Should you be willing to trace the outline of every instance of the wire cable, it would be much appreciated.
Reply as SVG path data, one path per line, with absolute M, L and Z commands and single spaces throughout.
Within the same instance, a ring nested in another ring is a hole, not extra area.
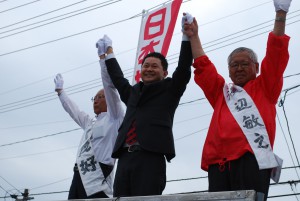
M 37 44 L 35 45 L 20 49 L 5 53 L 1 54 L 0 53 L 0 57 L 11 54 L 26 50 L 41 46 L 55 42 L 59 41 L 76 36 L 93 31 L 109 26 L 110 26 L 124 22 L 135 18 L 141 15 L 142 14 L 139 14 L 134 16 L 121 20 L 108 24 L 98 27 L 84 31 L 73 34 L 60 38 L 59 38 L 42 43 Z
M 295 163 L 291 153 L 290 147 L 287 141 L 287 139 L 284 131 L 280 120 L 277 112 L 276 114 L 278 121 L 280 127 L 284 137 L 287 147 L 290 157 L 294 166 L 295 166 Z M 296 169 L 295 170 L 296 174 L 299 180 L 300 180 L 299 174 L 298 173 Z
M 295 147 L 294 143 L 290 130 L 289 122 L 287 117 L 284 105 L 285 100 L 287 92 L 290 90 L 294 89 L 300 86 L 300 85 L 296 85 L 298 86 L 295 86 L 291 88 L 285 90 L 284 97 L 279 101 L 279 105 L 277 106 L 282 107 L 286 121 L 288 131 L 291 141 L 294 152 L 297 162 L 298 166 L 300 166 L 300 165 L 297 153 Z
M 84 0 L 77 2 L 63 7 L 47 12 L 30 18 L 28 18 L 27 19 L 17 22 L 1 27 L 0 28 L 1 29 L 7 28 L 21 23 L 32 20 L 36 18 L 44 16 L 57 11 L 62 10 L 69 7 L 76 5 L 80 3 L 82 3 L 88 0 Z
M 77 129 L 73 129 L 69 130 L 56 133 L 52 134 L 50 134 L 38 137 L 28 139 L 20 141 L 18 141 L 10 143 L 0 145 L 0 147 L 3 147 L 17 144 L 26 142 L 40 139 L 53 136 L 59 135 L 71 132 L 82 129 L 80 128 L 75 128 Z
M 75 14 L 62 18 L 56 20 L 40 25 L 27 29 L 17 32 L 0 37 L 0 39 L 6 38 L 12 36 L 25 32 L 38 28 L 51 24 L 57 22 L 73 17 L 88 12 L 113 4 L 123 0 L 115 0 L 115 2 L 109 3 L 105 5 L 103 5 L 101 4 L 107 3 L 105 2 L 91 6 L 75 11 L 58 16 L 47 19 L 37 22 L 23 26 L 19 27 L 9 30 L 2 32 L 0 32 L 0 34 L 2 34 L 10 32 L 30 26 L 41 23 L 47 21 L 70 14 L 75 12 Z M 94 8 L 84 11 L 77 13 L 76 12 L 81 11 L 79 10 L 84 10 L 91 7 L 97 6 L 98 5 L 102 5 L 95 8 Z M 107 2 L 111 1 L 113 1 L 114 0 L 110 0 Z
M 0 160 L 6 160 L 19 158 L 23 158 L 33 156 L 46 154 L 55 152 L 59 152 L 61 151 L 73 149 L 79 147 L 77 146 L 70 146 L 72 147 L 68 147 L 60 149 L 59 149 L 48 151 L 35 153 L 23 155 L 16 156 L 12 156 L 8 157 L 0 158 Z
M 17 188 L 10 183 L 4 178 L 0 175 L 1 180 L 2 179 L 8 184 L 12 187 L 18 192 L 22 194 Z M 7 191 L 6 190 L 6 192 L 7 192 Z
M 47 125 L 61 123 L 69 122 L 73 122 L 73 120 L 63 120 L 59 121 L 55 121 L 40 123 L 32 124 L 22 125 L 7 127 L 3 127 L 1 128 L 0 126 L 0 130 L 5 130 L 14 129 L 28 127 L 34 127 L 36 126 Z
M 32 196 L 37 196 L 42 195 L 51 194 L 66 193 L 70 191 L 56 191 L 58 192 L 53 192 L 41 193 L 29 194 Z M 300 195 L 299 193 L 296 193 L 292 194 L 285 194 L 272 196 L 268 196 L 268 198 L 273 198 L 284 197 L 291 196 Z M 178 194 L 186 194 L 201 193 L 208 192 L 208 190 L 202 190 L 204 191 L 200 191 L 186 192 L 181 192 Z M 280 185 L 285 184 L 290 184 L 290 181 L 286 182 L 281 182 Z M 168 194 L 171 195 L 175 195 L 179 193 L 174 193 L 172 194 Z M 172 180 L 168 181 L 166 182 L 172 182 Z M 179 181 L 183 181 L 184 179 L 183 180 L 179 180 Z M 4 198 L 5 197 L 0 197 L 0 198 Z M 202 177 L 205 178 L 207 177 Z M 190 178 L 193 179 L 195 178 Z M 299 182 L 298 180 L 297 182 Z
M 67 36 L 53 40 L 42 43 L 35 45 L 24 48 L 9 52 L 1 54 L 0 53 L 0 57 L 3 56 L 11 54 L 22 51 L 30 49 L 44 45 L 55 42 L 72 37 L 86 33 L 102 28 L 116 24 L 133 19 L 134 18 L 138 17 L 142 15 L 142 13 L 137 14 L 129 18 L 118 21 L 105 25 L 88 30 L 81 32 L 77 33 Z M 239 40 L 238 42 L 240 42 Z
M 6 190 L 5 190 L 0 184 L 0 188 L 7 194 L 11 194 Z M 0 1 L 0 3 L 1 3 L 1 2 Z
M 0 11 L 0 14 L 5 12 L 9 11 L 22 7 L 26 6 L 30 4 L 36 3 L 37 2 L 42 0 L 37 0 L 24 4 L 20 5 L 6 10 Z

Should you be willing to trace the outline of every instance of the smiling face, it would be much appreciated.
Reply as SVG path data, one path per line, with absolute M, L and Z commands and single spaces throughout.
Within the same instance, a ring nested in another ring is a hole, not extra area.
M 106 101 L 104 93 L 104 89 L 101 90 L 97 93 L 93 99 L 93 106 L 94 112 L 97 116 L 98 115 L 102 112 L 107 112 L 107 108 Z
M 146 84 L 148 84 L 162 80 L 166 77 L 168 73 L 167 70 L 164 70 L 160 59 L 155 57 L 150 57 L 146 58 L 141 68 L 141 77 L 142 81 Z
M 251 59 L 248 52 L 246 51 L 241 51 L 243 52 L 238 52 L 233 54 L 230 59 L 228 69 L 229 67 L 229 76 L 234 84 L 239 86 L 242 87 L 246 85 L 250 80 L 255 80 L 256 76 L 259 71 L 259 64 Z

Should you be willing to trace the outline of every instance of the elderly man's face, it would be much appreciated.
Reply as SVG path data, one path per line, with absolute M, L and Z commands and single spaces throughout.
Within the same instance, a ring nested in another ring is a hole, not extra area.
M 102 112 L 106 112 L 107 110 L 107 106 L 105 97 L 103 88 L 102 90 L 101 90 L 97 93 L 93 99 L 93 104 L 94 112 L 97 116 L 98 115 Z
M 229 75 L 234 84 L 239 86 L 242 87 L 251 80 L 255 79 L 257 74 L 259 71 L 259 65 L 258 63 L 254 63 L 250 58 L 248 52 L 244 51 L 245 52 L 240 52 L 233 55 L 229 64 Z

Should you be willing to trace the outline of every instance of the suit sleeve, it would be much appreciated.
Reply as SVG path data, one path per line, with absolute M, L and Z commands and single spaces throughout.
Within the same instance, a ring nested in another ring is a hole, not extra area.
M 108 73 L 112 81 L 112 82 L 118 91 L 120 95 L 122 101 L 127 105 L 127 102 L 129 98 L 130 92 L 132 87 L 127 79 L 125 78 L 120 66 L 116 59 L 116 58 L 113 57 L 106 60 L 105 63 L 106 64 Z
M 178 67 L 175 70 L 172 76 L 173 83 L 173 87 L 172 88 L 174 93 L 178 96 L 182 96 L 191 77 L 191 67 L 193 59 L 192 54 L 190 41 L 182 41 L 181 46 L 180 54 L 178 63 Z

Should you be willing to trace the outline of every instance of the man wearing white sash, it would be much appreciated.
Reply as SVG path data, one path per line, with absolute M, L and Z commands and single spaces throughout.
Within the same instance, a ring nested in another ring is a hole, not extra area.
M 105 59 L 104 53 L 110 44 L 105 43 L 103 39 L 101 39 L 97 42 L 98 54 L 100 58 L 101 76 L 104 88 L 99 91 L 93 99 L 92 97 L 94 112 L 96 115 L 95 119 L 82 111 L 80 111 L 76 104 L 69 98 L 63 88 L 64 81 L 60 73 L 54 78 L 55 84 L 55 90 L 58 94 L 60 100 L 64 109 L 72 118 L 84 131 L 79 145 L 72 183 L 69 192 L 68 199 L 109 198 L 107 197 L 112 197 L 113 177 L 113 173 L 112 171 L 115 163 L 115 159 L 111 158 L 112 150 L 115 142 L 119 127 L 123 119 L 124 111 L 118 94 L 108 75 L 104 59 Z
M 214 110 L 211 122 L 203 149 L 201 168 L 208 172 L 209 188 L 210 192 L 220 191 L 247 190 L 251 189 L 264 194 L 264 199 L 267 199 L 270 181 L 271 178 L 278 182 L 282 160 L 273 153 L 273 146 L 275 138 L 276 120 L 275 122 L 276 108 L 276 104 L 282 89 L 283 81 L 283 74 L 288 62 L 289 56 L 288 50 L 289 36 L 285 35 L 285 21 L 291 0 L 274 0 L 276 15 L 273 31 L 269 33 L 266 54 L 261 65 L 261 73 L 257 76 L 259 72 L 259 65 L 256 54 L 250 49 L 242 47 L 236 49 L 228 56 L 228 64 L 229 76 L 234 84 L 226 84 L 224 79 L 217 71 L 213 63 L 209 60 L 202 47 L 198 34 L 198 27 L 196 19 L 190 24 L 184 25 L 184 33 L 190 38 L 195 70 L 195 81 L 201 88 Z

